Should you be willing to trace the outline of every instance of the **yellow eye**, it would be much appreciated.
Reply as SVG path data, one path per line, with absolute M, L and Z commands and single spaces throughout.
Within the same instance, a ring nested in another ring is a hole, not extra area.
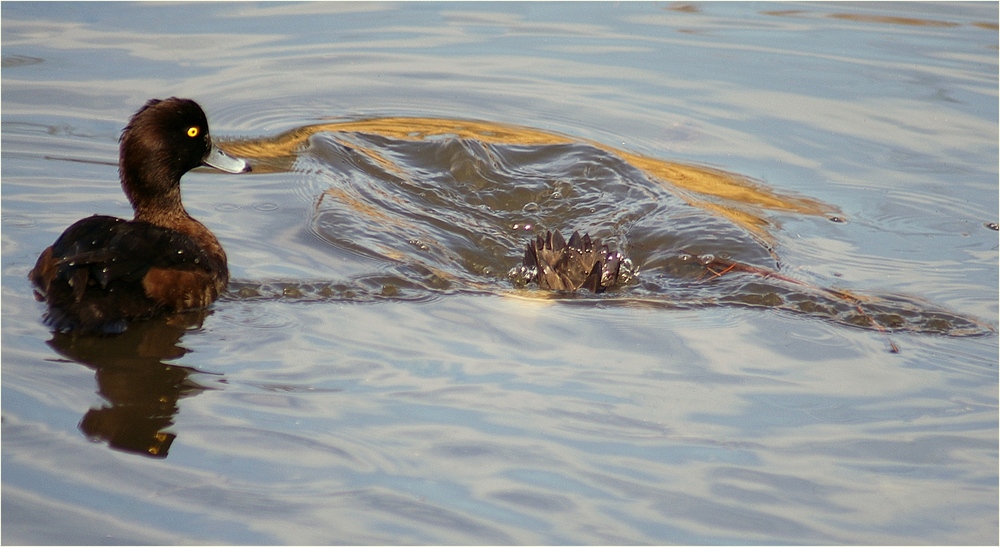
M 200 133 L 200 128 L 196 126 L 191 126 L 187 131 L 187 135 L 192 138 L 197 137 Z

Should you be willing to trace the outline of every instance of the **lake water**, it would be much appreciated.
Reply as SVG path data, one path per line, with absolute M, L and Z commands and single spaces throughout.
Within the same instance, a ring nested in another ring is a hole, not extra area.
M 2 542 L 10 544 L 240 543 L 247 544 L 998 543 L 998 4 L 651 3 L 163 4 L 3 3 L 2 15 Z M 117 139 L 126 121 L 148 98 L 193 97 L 207 110 L 214 138 L 255 164 L 255 173 L 238 177 L 200 169 L 184 177 L 185 206 L 218 236 L 230 258 L 231 290 L 207 312 L 148 322 L 116 337 L 86 338 L 49 332 L 26 276 L 40 252 L 72 222 L 95 213 L 131 216 L 117 180 Z M 603 294 L 553 294 L 508 277 L 534 234 L 585 230 L 629 256 L 638 272 L 626 285 Z M 713 269 L 714 257 L 748 266 L 744 271 Z

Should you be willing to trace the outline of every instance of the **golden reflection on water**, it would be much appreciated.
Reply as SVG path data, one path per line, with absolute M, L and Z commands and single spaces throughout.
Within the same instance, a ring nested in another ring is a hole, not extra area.
M 493 122 L 439 118 L 388 117 L 310 125 L 291 130 L 269 138 L 221 142 L 220 146 L 232 154 L 253 160 L 257 172 L 277 172 L 289 170 L 297 152 L 302 148 L 309 137 L 319 132 L 367 134 L 402 140 L 420 141 L 435 137 L 451 137 L 476 140 L 488 144 L 538 146 L 577 143 L 586 144 L 619 157 L 691 205 L 710 211 L 744 228 L 760 240 L 770 245 L 774 239 L 769 230 L 775 222 L 767 217 L 767 211 L 793 213 L 805 215 L 829 215 L 838 213 L 837 208 L 813 199 L 779 193 L 743 176 L 712 168 L 663 160 L 621 150 L 593 140 L 576 138 L 532 128 Z M 373 149 L 352 142 L 351 147 L 392 173 L 403 173 L 402 169 Z M 362 213 L 375 214 L 369 207 Z
M 910 26 L 939 27 L 956 27 L 961 25 L 953 22 L 903 17 L 867 14 L 837 13 L 827 15 L 829 18 L 871 23 L 879 23 Z
M 819 16 L 831 19 L 844 20 L 865 23 L 896 25 L 915 27 L 926 27 L 949 28 L 961 27 L 962 24 L 953 21 L 908 17 L 858 13 L 826 13 Z M 762 15 L 781 17 L 811 17 L 817 12 L 795 9 L 787 10 L 772 10 L 760 11 Z M 988 30 L 997 30 L 998 26 L 995 22 L 973 22 L 969 25 Z M 679 12 L 688 10 L 675 10 Z

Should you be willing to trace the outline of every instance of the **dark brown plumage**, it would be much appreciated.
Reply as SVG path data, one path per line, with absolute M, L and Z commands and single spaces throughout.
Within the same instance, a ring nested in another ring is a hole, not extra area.
M 534 274 L 534 278 L 542 289 L 569 291 L 585 288 L 596 293 L 602 292 L 618 282 L 621 265 L 624 258 L 620 253 L 609 251 L 607 245 L 601 245 L 600 240 L 592 240 L 588 234 L 581 235 L 575 231 L 567 243 L 558 230 L 555 232 L 546 232 L 545 238 L 540 235 L 527 245 L 523 260 L 523 267 Z
M 43 251 L 29 277 L 35 288 L 37 298 L 48 303 L 46 322 L 56 330 L 104 333 L 122 332 L 129 322 L 171 312 L 209 306 L 226 287 L 229 278 L 225 252 L 214 235 L 182 207 L 179 179 L 189 170 L 204 164 L 229 172 L 248 172 L 248 163 L 228 156 L 212 145 L 206 115 L 193 100 L 172 98 L 150 101 L 131 118 L 120 139 L 120 171 L 122 187 L 136 214 L 133 220 L 97 215 L 78 221 L 65 230 L 52 246 Z

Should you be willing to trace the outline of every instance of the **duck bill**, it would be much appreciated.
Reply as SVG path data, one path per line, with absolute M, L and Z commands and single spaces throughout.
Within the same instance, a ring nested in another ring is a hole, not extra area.
M 244 173 L 252 171 L 250 165 L 244 160 L 230 156 L 224 152 L 213 143 L 210 143 L 210 149 L 202 161 L 203 164 L 229 173 Z

